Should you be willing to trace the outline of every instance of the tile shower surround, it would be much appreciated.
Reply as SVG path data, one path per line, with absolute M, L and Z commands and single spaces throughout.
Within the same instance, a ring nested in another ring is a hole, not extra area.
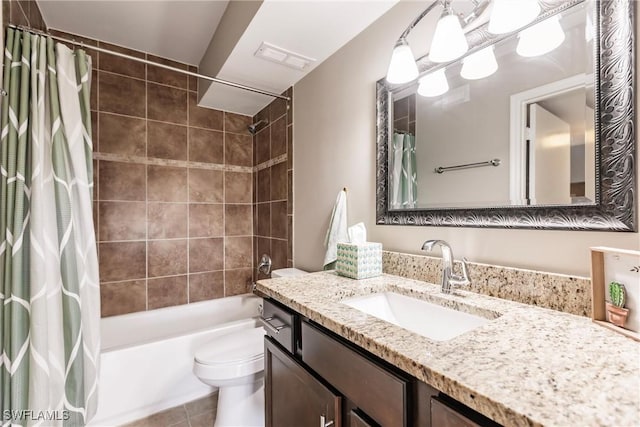
M 394 131 L 408 132 L 414 135 L 416 134 L 416 95 L 413 94 L 395 101 L 393 102 L 394 114 Z
M 253 186 L 253 140 L 246 127 L 251 123 L 251 117 L 197 106 L 197 79 L 182 74 L 102 53 L 90 52 L 93 62 L 91 103 L 94 147 L 94 212 L 100 267 L 102 317 L 147 310 L 245 293 L 252 277 L 253 233 L 252 196 Z M 51 30 L 54 33 L 119 52 L 194 71 L 195 67 L 136 51 Z
M 35 1 L 27 0 L 18 1 L 14 0 L 2 0 L 2 5 L 3 11 L 2 15 L 3 27 L 3 34 L 6 34 L 6 28 L 9 23 L 19 26 L 24 26 L 39 30 L 46 30 L 46 25 L 38 5 Z
M 272 269 L 293 267 L 293 250 L 292 246 L 293 226 L 293 129 L 292 102 L 287 109 L 287 101 L 277 98 L 254 117 L 252 121 L 268 120 L 268 125 L 262 125 L 254 137 L 254 163 L 255 167 L 254 180 L 254 259 L 258 260 L 262 254 L 269 254 L 272 259 Z M 284 94 L 293 98 L 293 89 L 289 88 Z M 264 278 L 264 275 L 256 273 L 256 279 Z

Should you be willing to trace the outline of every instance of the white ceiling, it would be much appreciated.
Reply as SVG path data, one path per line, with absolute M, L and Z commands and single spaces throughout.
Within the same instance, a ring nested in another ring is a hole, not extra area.
M 336 1 L 328 0 L 296 1 L 265 0 L 221 69 L 217 77 L 279 93 L 293 85 L 348 42 L 396 4 L 398 0 L 355 1 L 351 0 Z M 274 98 L 213 84 L 200 100 L 203 105 L 249 115 L 255 115 Z M 301 71 L 255 57 L 254 54 L 263 41 L 316 60 L 305 69 Z
M 281 93 L 296 83 L 396 4 L 400 0 L 264 0 L 215 77 L 277 93 Z M 104 41 L 190 64 L 199 65 L 228 5 L 228 0 L 137 0 L 38 0 L 48 27 Z M 213 83 L 200 99 L 199 105 L 250 115 L 254 115 L 271 102 L 273 98 Z M 263 41 L 316 60 L 302 71 L 254 57 L 256 51 Z
M 83 0 L 65 1 L 57 0 L 37 0 L 48 27 L 127 47 L 182 62 L 195 65 L 199 63 L 228 4 L 228 0 L 205 1 L 177 0 L 168 1 L 160 0 L 127 1 Z

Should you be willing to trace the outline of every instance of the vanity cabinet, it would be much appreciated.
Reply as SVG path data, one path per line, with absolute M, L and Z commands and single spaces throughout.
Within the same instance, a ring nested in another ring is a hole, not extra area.
M 349 411 L 349 423 L 348 427 L 373 427 L 373 425 L 371 424 L 363 418 L 361 414 L 354 410 Z
M 321 382 L 315 378 L 290 355 L 280 348 L 272 338 L 265 337 L 265 398 L 266 406 L 265 419 L 267 427 L 284 427 L 288 426 L 311 427 L 323 426 L 330 427 L 341 427 L 342 398 L 328 388 Z
M 278 303 L 271 300 L 265 300 L 263 315 L 266 319 L 265 354 L 265 383 L 266 427 L 456 427 L 499 426 L 490 420 L 395 367 Z
M 411 378 L 398 375 L 384 368 L 355 350 L 350 348 L 319 328 L 303 320 L 301 327 L 302 360 L 309 368 L 342 393 L 362 411 L 378 424 L 390 427 L 408 427 L 408 389 Z
M 432 426 L 443 427 L 499 427 L 500 425 L 468 408 L 463 407 L 452 399 L 447 397 L 432 397 L 430 402 L 431 412 L 431 422 Z
M 479 425 L 458 412 L 448 407 L 448 406 L 436 399 L 431 399 L 431 419 L 432 425 L 442 427 L 479 427 Z

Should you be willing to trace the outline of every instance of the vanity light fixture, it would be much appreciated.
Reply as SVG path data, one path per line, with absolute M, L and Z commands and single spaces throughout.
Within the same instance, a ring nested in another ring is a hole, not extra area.
M 394 48 L 386 79 L 390 84 L 402 84 L 415 80 L 418 76 L 418 69 L 412 52 L 408 44 L 407 39 L 410 33 L 417 24 L 434 9 L 443 7 L 444 13 L 438 23 L 429 58 L 433 61 L 442 61 L 446 62 L 462 56 L 468 49 L 467 41 L 461 26 L 460 19 L 452 9 L 450 4 L 451 0 L 436 0 L 411 22 L 400 36 Z M 462 18 L 464 25 L 468 25 L 482 15 L 490 4 L 490 0 L 473 0 L 474 6 L 473 10 Z
M 393 51 L 387 74 L 386 80 L 392 84 L 398 84 L 407 83 L 417 78 L 419 74 L 414 55 L 405 38 L 401 38 L 396 44 Z
M 502 34 L 514 31 L 534 21 L 539 14 L 541 10 L 540 6 L 537 0 L 493 0 L 493 8 L 487 30 L 493 34 Z
M 520 56 L 527 57 L 533 57 L 542 55 L 551 52 L 562 44 L 565 39 L 565 34 L 560 23 L 560 19 L 559 15 L 555 15 L 537 24 L 522 31 L 519 35 L 519 39 L 516 51 Z
M 491 45 L 462 59 L 462 67 L 460 75 L 467 80 L 475 80 L 484 78 L 491 75 L 497 71 L 498 67 L 494 52 L 494 46 Z
M 492 5 L 488 27 L 488 31 L 494 34 L 501 34 L 515 31 L 533 22 L 540 15 L 541 7 L 537 0 L 471 0 L 474 9 L 465 15 L 456 13 L 451 4 L 453 0 L 436 0 L 411 22 L 398 39 L 393 51 L 386 78 L 389 84 L 404 84 L 415 80 L 420 74 L 412 51 L 407 40 L 410 33 L 417 24 L 435 8 L 442 8 L 443 12 L 436 25 L 428 56 L 429 61 L 436 63 L 445 63 L 450 62 L 464 55 L 469 49 L 467 40 L 462 25 L 467 27 L 479 18 L 486 15 Z M 469 79 L 478 79 L 493 74 L 498 68 L 492 49 L 472 55 L 464 61 L 465 65 L 462 72 L 463 77 Z M 537 43 L 525 30 L 520 34 L 524 56 L 534 56 L 533 52 L 542 51 L 542 46 L 535 49 L 525 44 L 530 43 L 551 46 L 550 38 L 557 43 L 558 30 L 553 28 L 554 36 L 543 35 L 544 43 Z
M 468 50 L 468 44 L 464 33 L 461 26 L 459 17 L 452 11 L 450 3 L 445 2 L 445 9 L 442 16 L 437 23 L 429 52 L 429 59 L 433 62 L 440 63 L 452 61 L 464 55 Z
M 434 97 L 439 96 L 445 93 L 450 89 L 446 77 L 444 67 L 420 78 L 417 93 L 422 96 L 429 97 Z

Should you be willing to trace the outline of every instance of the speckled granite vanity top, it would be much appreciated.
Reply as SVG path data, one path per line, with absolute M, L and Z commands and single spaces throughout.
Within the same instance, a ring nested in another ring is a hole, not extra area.
M 483 414 L 506 426 L 640 426 L 640 343 L 598 326 L 588 318 L 458 290 L 455 295 L 444 295 L 436 285 L 389 275 L 359 281 L 344 278 L 325 271 L 300 277 L 258 281 L 257 291 L 267 295 Z M 340 303 L 344 298 L 384 291 L 392 291 L 494 319 L 483 326 L 447 341 L 433 341 Z

